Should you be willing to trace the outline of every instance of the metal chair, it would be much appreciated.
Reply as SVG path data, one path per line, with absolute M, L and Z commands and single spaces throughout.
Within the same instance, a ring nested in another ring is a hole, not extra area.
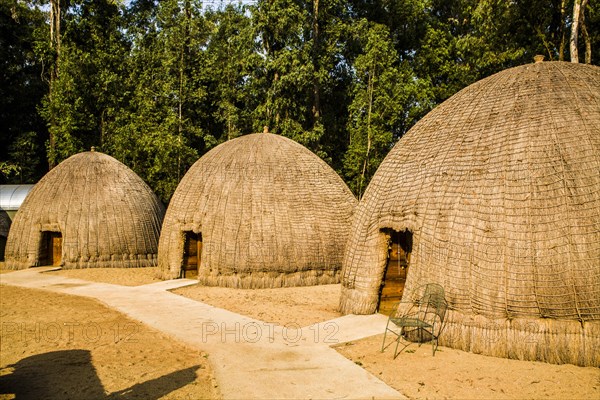
M 394 353 L 394 358 L 411 343 L 405 345 L 398 353 L 398 347 L 401 337 L 406 337 L 406 328 L 412 328 L 410 333 L 411 339 L 418 338 L 419 345 L 423 342 L 424 336 L 429 338 L 432 343 L 432 351 L 434 356 L 438 346 L 438 339 L 441 332 L 446 312 L 448 305 L 445 299 L 444 289 L 441 285 L 432 283 L 421 286 L 420 290 L 423 294 L 419 300 L 411 302 L 401 302 L 396 305 L 393 312 L 389 316 L 384 335 L 381 352 L 386 349 L 385 342 L 388 331 L 396 335 L 396 345 Z M 404 303 L 406 306 L 401 307 Z

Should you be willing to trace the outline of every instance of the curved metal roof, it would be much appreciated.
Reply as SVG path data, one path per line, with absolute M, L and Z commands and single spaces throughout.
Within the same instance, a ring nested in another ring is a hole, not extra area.
M 24 184 L 20 185 L 0 185 L 0 209 L 8 211 L 13 210 L 18 210 L 20 206 L 23 202 L 27 195 L 31 190 L 35 186 L 32 184 Z

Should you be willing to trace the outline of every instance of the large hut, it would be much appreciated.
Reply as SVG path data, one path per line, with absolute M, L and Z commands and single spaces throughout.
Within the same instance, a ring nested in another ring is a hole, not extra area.
M 441 104 L 418 123 L 398 142 L 379 167 L 356 211 L 343 264 L 340 308 L 345 313 L 366 314 L 375 312 L 381 305 L 382 294 L 389 293 L 387 277 L 396 285 L 398 268 L 406 278 L 402 300 L 414 301 L 419 285 L 436 282 L 444 287 L 450 309 L 440 344 L 487 355 L 581 365 L 600 365 L 600 199 L 600 67 L 559 62 L 540 62 L 506 70 L 471 85 Z
M 44 265 L 59 265 L 66 269 L 73 268 L 106 267 L 139 267 L 156 266 L 158 240 L 165 209 L 153 192 L 133 171 L 112 157 L 95 151 L 78 153 L 62 162 L 43 177 L 30 192 L 15 216 L 8 237 L 6 249 L 6 268 L 19 269 Z
M 300 144 L 281 136 L 268 133 L 260 133 L 243 136 L 221 144 L 200 158 L 188 171 L 176 189 L 166 213 L 159 245 L 159 265 L 165 278 L 192 277 L 206 285 L 242 288 L 262 288 L 337 283 L 351 219 L 357 201 L 343 181 L 326 163 Z

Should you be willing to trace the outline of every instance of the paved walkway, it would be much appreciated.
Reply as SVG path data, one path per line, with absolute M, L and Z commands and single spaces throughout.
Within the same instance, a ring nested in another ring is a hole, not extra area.
M 173 337 L 208 353 L 224 399 L 309 399 L 360 398 L 401 399 L 405 397 L 331 348 L 332 344 L 347 342 L 380 333 L 385 329 L 386 318 L 381 315 L 360 316 L 350 315 L 302 328 L 277 326 L 183 297 L 172 293 L 167 290 L 197 283 L 195 280 L 180 279 L 133 287 L 91 282 L 42 273 L 54 268 L 35 268 L 0 275 L 0 283 L 10 285 L 47 290 L 94 298 L 140 322 L 144 323 Z

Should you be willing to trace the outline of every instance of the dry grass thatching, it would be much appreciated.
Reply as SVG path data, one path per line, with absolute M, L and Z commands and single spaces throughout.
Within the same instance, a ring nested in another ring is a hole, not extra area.
M 554 62 L 543 62 L 506 70 L 469 86 L 431 112 L 400 140 L 381 165 L 357 209 L 343 266 L 341 308 L 344 313 L 371 313 L 375 311 L 386 262 L 388 237 L 382 229 L 413 232 L 411 260 L 404 294 L 409 296 L 419 284 L 431 282 L 443 284 L 451 307 L 446 344 L 491 355 L 583 365 L 600 365 L 600 237 L 600 68 L 588 65 Z M 493 341 L 489 341 L 489 329 L 495 332 Z
M 185 232 L 201 233 L 202 247 L 198 278 L 204 285 L 249 288 L 260 288 L 337 283 L 350 221 L 357 201 L 341 178 L 324 162 L 306 148 L 286 137 L 265 133 L 243 136 L 222 144 L 206 154 L 193 165 L 181 181 L 173 196 L 166 214 L 159 245 L 159 265 L 166 279 L 180 277 L 183 260 Z
M 77 154 L 62 162 L 42 178 L 29 193 L 15 217 L 10 230 L 6 250 L 6 266 L 10 269 L 20 269 L 39 265 L 45 261 L 40 257 L 45 245 L 43 232 L 59 232 L 62 236 L 61 264 L 63 268 L 112 267 L 138 267 L 155 266 L 159 233 L 165 209 L 152 191 L 132 170 L 108 155 L 93 151 Z

